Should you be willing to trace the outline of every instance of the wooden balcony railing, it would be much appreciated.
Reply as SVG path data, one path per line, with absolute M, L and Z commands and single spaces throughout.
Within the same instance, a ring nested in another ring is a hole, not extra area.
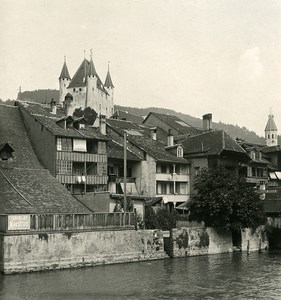
M 20 215 L 0 215 L 0 232 L 42 232 L 71 231 L 76 230 L 81 231 L 85 230 L 106 229 L 132 229 L 136 228 L 136 218 L 135 213 L 119 213 L 104 213 L 82 214 L 42 214 Z

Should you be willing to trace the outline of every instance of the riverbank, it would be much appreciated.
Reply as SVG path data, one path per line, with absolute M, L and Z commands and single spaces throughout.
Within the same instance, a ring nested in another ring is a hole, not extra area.
M 162 259 L 170 257 L 178 257 L 204 255 L 232 252 L 233 248 L 232 238 L 230 233 L 216 230 L 213 228 L 182 228 L 180 229 L 174 229 L 170 232 L 163 232 L 160 230 L 110 230 L 103 231 L 61 232 L 27 233 L 20 233 L 0 234 L 0 241 L 1 252 L 0 257 L 0 272 L 7 274 L 80 267 L 141 261 L 146 261 Z M 254 251 L 268 248 L 268 242 L 264 231 L 261 228 L 253 232 L 247 229 L 241 232 L 241 251 Z

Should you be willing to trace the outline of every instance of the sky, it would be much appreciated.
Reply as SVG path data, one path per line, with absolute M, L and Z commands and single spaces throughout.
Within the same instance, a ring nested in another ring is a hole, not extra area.
M 109 63 L 112 80 L 115 87 L 115 104 L 136 107 L 160 107 L 167 108 L 201 118 L 204 113 L 213 113 L 213 120 L 246 127 L 262 136 L 271 109 L 280 134 L 281 132 L 281 0 L 199 0 L 79 0 L 0 0 L 1 17 L 0 22 L 0 98 L 4 100 L 16 98 L 20 86 L 23 91 L 42 89 L 59 89 L 58 80 L 65 56 L 70 75 L 73 76 L 83 59 L 85 50 L 88 59 L 92 48 L 95 67 L 101 79 L 105 79 Z

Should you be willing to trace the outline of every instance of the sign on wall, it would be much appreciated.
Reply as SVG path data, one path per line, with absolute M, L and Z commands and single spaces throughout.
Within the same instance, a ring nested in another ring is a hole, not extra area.
M 8 230 L 30 230 L 30 215 L 8 215 Z

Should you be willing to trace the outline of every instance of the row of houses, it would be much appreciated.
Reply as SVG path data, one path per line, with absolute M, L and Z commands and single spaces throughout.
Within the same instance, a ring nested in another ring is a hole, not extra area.
M 110 119 L 100 114 L 93 125 L 89 125 L 85 117 L 75 117 L 70 114 L 66 104 L 70 95 L 66 95 L 64 103 L 57 106 L 54 101 L 47 105 L 17 100 L 15 107 L 0 105 L 0 176 L 2 176 L 0 194 L 2 213 L 60 213 L 112 212 L 116 207 L 116 203 L 122 200 L 126 193 L 138 211 L 142 214 L 144 205 L 155 205 L 166 204 L 172 207 L 180 207 L 190 199 L 193 192 L 194 178 L 202 168 L 223 166 L 232 172 L 243 176 L 258 189 L 279 189 L 281 177 L 281 150 L 279 146 L 267 146 L 251 144 L 241 140 L 234 140 L 222 130 L 212 130 L 212 114 L 203 115 L 202 128 L 194 128 L 176 116 L 151 113 L 144 119 L 122 111 L 116 111 Z M 126 170 L 124 170 L 124 155 L 126 159 Z

